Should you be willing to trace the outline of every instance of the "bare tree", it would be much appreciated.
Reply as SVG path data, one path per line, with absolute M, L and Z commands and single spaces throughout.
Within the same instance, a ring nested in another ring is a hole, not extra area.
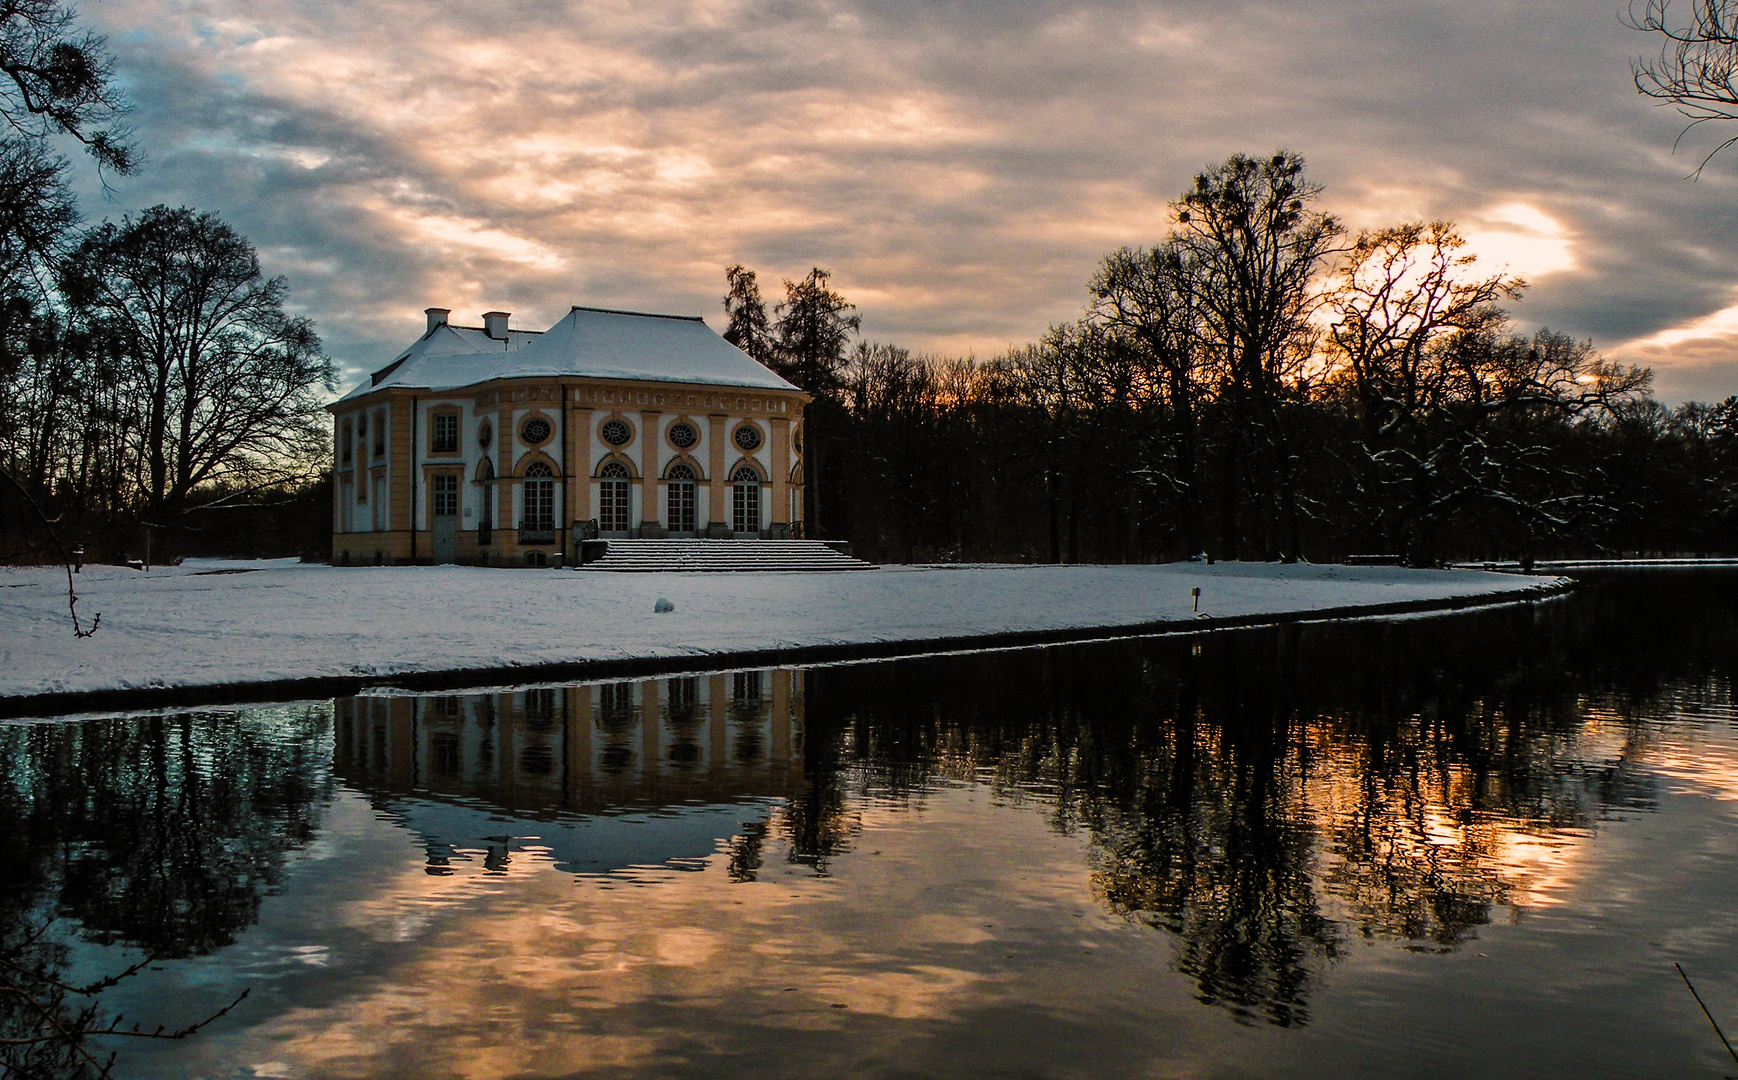
M 1355 393 L 1368 439 L 1388 435 L 1444 404 L 1457 389 L 1458 372 L 1446 363 L 1446 353 L 1433 347 L 1450 333 L 1483 329 L 1502 316 L 1492 307 L 1499 299 L 1517 299 L 1525 287 L 1524 279 L 1500 273 L 1480 276 L 1472 270 L 1477 257 L 1463 253 L 1465 241 L 1448 222 L 1409 223 L 1358 234 L 1329 287 L 1326 300 L 1333 319 L 1329 334 L 1329 360 L 1339 366 Z
M 1670 105 L 1688 119 L 1684 133 L 1710 121 L 1738 121 L 1738 0 L 1689 0 L 1687 18 L 1678 17 L 1672 0 L 1644 0 L 1638 5 L 1633 2 L 1623 20 L 1630 28 L 1662 38 L 1658 57 L 1640 57 L 1631 64 L 1636 90 L 1663 105 Z M 1701 163 L 1704 167 L 1718 152 L 1738 142 L 1738 134 L 1720 141 Z
M 1145 371 L 1144 392 L 1160 412 L 1163 429 L 1162 454 L 1150 456 L 1142 470 L 1143 478 L 1169 488 L 1181 504 L 1180 534 L 1185 550 L 1192 554 L 1201 549 L 1199 409 L 1209 390 L 1203 379 L 1207 366 L 1203 345 L 1202 287 L 1197 260 L 1174 238 L 1150 249 L 1121 249 L 1106 256 L 1088 286 L 1093 299 L 1087 318 L 1103 325 Z
M 80 26 L 74 8 L 55 0 L 0 0 L 0 118 L 10 133 L 0 137 L 0 325 L 0 499 L 20 521 L 8 528 L 0 521 L 0 535 L 24 548 L 1 555 L 37 557 L 52 550 L 68 569 L 68 598 L 74 633 L 86 637 L 96 626 L 86 629 L 78 618 L 69 547 L 61 535 L 62 516 L 38 498 L 44 487 L 29 475 L 46 458 L 28 452 L 44 432 L 20 423 L 17 398 L 20 375 L 30 368 L 25 381 L 42 373 L 34 345 L 44 321 L 54 321 L 49 269 L 78 218 L 75 201 L 65 181 L 66 162 L 53 152 L 52 139 L 65 135 L 81 143 L 103 173 L 131 173 L 137 166 L 137 153 L 121 120 L 127 106 L 113 78 L 113 62 L 103 38 Z
M 125 175 L 137 166 L 137 152 L 122 121 L 127 107 L 113 77 L 113 61 L 103 37 L 79 26 L 76 10 L 58 0 L 0 0 L 0 74 L 6 79 L 0 92 L 0 117 L 27 140 L 40 143 L 57 134 L 67 134 L 81 142 L 101 168 Z
M 284 312 L 285 279 L 263 277 L 253 246 L 213 214 L 158 206 L 120 224 L 106 223 L 88 232 L 63 273 L 63 289 L 84 316 L 117 338 L 143 418 L 133 445 L 133 475 L 148 523 L 168 523 L 191 507 L 196 489 L 222 484 L 228 499 L 308 476 L 318 466 L 327 436 L 316 390 L 333 388 L 335 372 L 310 321 Z
M 1230 437 L 1223 465 L 1221 523 L 1226 553 L 1235 557 L 1241 544 L 1235 495 L 1245 474 L 1257 478 L 1277 536 L 1268 536 L 1263 556 L 1296 559 L 1301 545 L 1297 496 L 1297 465 L 1285 418 L 1289 390 L 1308 351 L 1301 347 L 1310 333 L 1309 320 L 1319 294 L 1311 287 L 1342 229 L 1336 218 L 1315 208 L 1322 188 L 1305 177 L 1302 157 L 1282 150 L 1261 161 L 1240 154 L 1196 176 L 1194 186 L 1173 204 L 1178 242 L 1199 268 L 1204 339 L 1224 371 L 1223 391 L 1230 409 Z M 1256 436 L 1253 445 L 1245 440 L 1245 431 Z

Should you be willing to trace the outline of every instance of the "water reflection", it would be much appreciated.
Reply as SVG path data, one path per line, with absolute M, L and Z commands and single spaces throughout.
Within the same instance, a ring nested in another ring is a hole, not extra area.
M 31 1042 L 47 1025 L 72 1032 L 101 1026 L 113 1018 L 88 996 L 69 992 L 68 985 L 109 979 L 140 960 L 198 957 L 227 946 L 256 921 L 263 899 L 284 881 L 286 855 L 310 842 L 331 792 L 326 708 L 285 708 L 0 727 L 0 960 L 5 963 L 4 994 L 0 994 L 0 1039 L 10 1040 L 0 1052 L 0 1065 L 23 1076 L 82 1075 L 95 1066 L 68 1040 Z M 75 964 L 76 942 L 108 946 L 101 960 Z M 175 1027 L 201 1018 L 188 1015 L 170 1022 Z
M 1730 660 L 1738 655 L 1733 574 L 1676 578 L 1614 577 L 1574 601 L 1453 619 L 1275 629 L 1207 638 L 1096 647 L 1088 657 L 1062 652 L 928 660 L 817 672 L 811 678 L 810 745 L 831 758 L 814 774 L 882 798 L 908 800 L 939 779 L 976 780 L 1040 801 L 1058 829 L 1089 833 L 1092 888 L 1107 907 L 1179 936 L 1178 968 L 1194 981 L 1199 1000 L 1283 1026 L 1307 1021 L 1309 985 L 1350 940 L 1387 936 L 1416 949 L 1447 950 L 1471 938 L 1497 908 L 1551 904 L 1577 847 L 1603 815 L 1652 809 L 1656 782 L 1639 764 L 1652 738 L 1679 714 L 1731 714 Z
M 1654 817 L 1683 786 L 1738 801 L 1731 663 L 1738 654 L 1738 574 L 1609 577 L 1566 601 L 1441 619 L 1296 627 L 1076 648 L 456 694 L 363 696 L 310 707 L 2 727 L 0 924 L 9 956 L 97 973 L 145 954 L 235 964 L 200 982 L 167 965 L 158 983 L 211 986 L 211 1002 L 266 978 L 258 1012 L 204 1050 L 152 1050 L 138 1060 L 167 1076 L 236 1054 L 230 1036 L 294 1072 L 360 1076 L 437 1068 L 509 1073 L 764 1071 L 773 1046 L 782 1071 L 802 1076 L 853 1061 L 865 1070 L 981 1072 L 1093 1057 L 1108 1031 L 1192 1030 L 1208 1016 L 1291 1037 L 1343 1034 L 1322 1008 L 1368 948 L 1423 963 L 1475 956 L 1522 915 L 1585 905 L 1591 865 L 1639 896 L 1691 856 L 1640 849 L 1617 865 L 1599 845 L 1616 819 Z M 1690 884 L 1669 918 L 1738 920 L 1730 895 Z M 1521 998 L 1581 962 L 1567 951 L 1510 976 Z M 1709 808 L 1678 831 L 1714 852 L 1726 811 Z M 1154 1048 L 1149 1064 L 1184 1073 L 1214 1054 Z M 274 949 L 320 961 L 273 968 L 258 957 Z M 470 1022 L 501 1011 L 519 1042 Z M 849 1035 L 881 1049 L 871 1061 L 828 1039 Z M 984 1056 L 965 1069 L 942 1046 L 978 1045 Z M 1209 1008 L 1162 1005 L 1175 987 Z M 396 1030 L 390 1057 L 369 1032 Z M 274 918 L 269 896 L 295 894 Z

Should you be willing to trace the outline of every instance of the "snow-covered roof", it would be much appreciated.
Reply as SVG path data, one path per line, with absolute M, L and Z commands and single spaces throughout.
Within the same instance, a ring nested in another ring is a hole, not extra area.
M 344 397 L 348 399 L 391 386 L 436 390 L 454 389 L 502 378 L 578 376 L 661 382 L 674 382 L 793 391 L 798 389 L 721 338 L 700 317 L 652 314 L 576 306 L 549 330 L 539 333 L 511 330 L 504 342 L 481 331 L 441 324 Z

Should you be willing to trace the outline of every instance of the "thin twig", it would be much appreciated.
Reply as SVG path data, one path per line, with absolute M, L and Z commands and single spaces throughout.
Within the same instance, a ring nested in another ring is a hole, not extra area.
M 1687 974 L 1679 963 L 1674 962 L 1674 966 L 1721 1041 L 1737 1065 L 1738 1063 L 1738 1053 L 1726 1037 L 1717 1022 L 1700 996 Z

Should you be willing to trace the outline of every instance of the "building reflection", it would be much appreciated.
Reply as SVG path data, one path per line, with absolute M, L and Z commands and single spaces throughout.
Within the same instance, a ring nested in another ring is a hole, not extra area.
M 696 865 L 722 842 L 739 846 L 764 829 L 769 803 L 795 795 L 803 782 L 803 673 L 779 669 L 478 693 L 351 697 L 335 702 L 334 775 L 424 836 L 433 873 L 478 850 L 487 869 L 505 869 L 518 849 L 540 848 L 561 868 L 604 873 L 642 865 Z M 631 828 L 610 829 L 604 820 L 635 815 Z

